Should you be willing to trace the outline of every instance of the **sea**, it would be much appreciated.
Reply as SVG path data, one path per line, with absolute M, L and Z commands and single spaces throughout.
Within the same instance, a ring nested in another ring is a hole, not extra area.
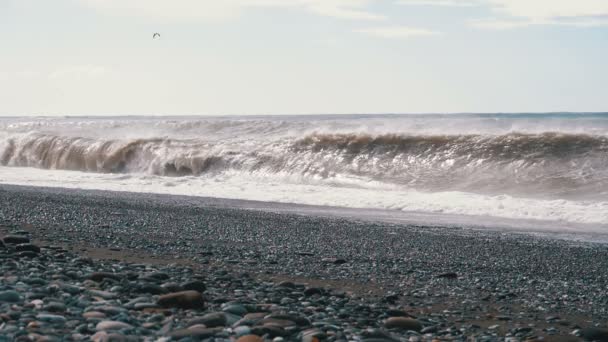
M 608 233 L 608 113 L 497 113 L 481 114 L 233 116 L 219 117 L 195 116 L 0 117 L 0 184 L 154 193 L 247 200 L 329 208 L 357 208 L 346 212 L 363 212 L 373 215 L 438 223 L 531 230 L 559 230 L 572 233 L 583 232 Z

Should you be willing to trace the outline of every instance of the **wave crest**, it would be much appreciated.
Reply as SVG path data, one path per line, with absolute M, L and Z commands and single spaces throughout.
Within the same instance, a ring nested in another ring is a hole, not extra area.
M 2 165 L 108 173 L 139 173 L 167 176 L 198 176 L 228 172 L 241 172 L 269 177 L 297 177 L 296 181 L 330 180 L 348 185 L 365 186 L 375 182 L 426 191 L 467 191 L 500 194 L 541 193 L 545 195 L 573 196 L 592 193 L 608 194 L 608 138 L 604 136 L 556 133 L 489 135 L 424 135 L 314 134 L 298 139 L 289 138 L 251 141 L 206 141 L 199 139 L 182 140 L 161 138 L 143 139 L 107 140 L 32 133 L 10 137 L 0 141 L 0 161 Z

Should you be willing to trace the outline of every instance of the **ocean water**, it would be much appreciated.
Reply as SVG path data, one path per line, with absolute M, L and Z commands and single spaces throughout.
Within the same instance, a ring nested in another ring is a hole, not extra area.
M 0 118 L 0 183 L 28 185 L 159 193 L 411 212 L 427 215 L 467 218 L 472 222 L 506 219 L 546 224 L 552 222 L 562 227 L 591 226 L 608 230 L 608 114 L 561 113 L 554 114 L 361 115 L 220 117 L 128 117 Z

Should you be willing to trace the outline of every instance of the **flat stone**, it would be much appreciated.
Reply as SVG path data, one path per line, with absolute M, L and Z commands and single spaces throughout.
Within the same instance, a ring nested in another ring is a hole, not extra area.
M 103 322 L 99 322 L 96 326 L 96 330 L 99 331 L 111 331 L 127 329 L 131 329 L 134 327 L 131 325 L 123 322 L 117 321 L 101 321 Z
M 585 328 L 581 330 L 580 336 L 584 339 L 590 341 L 595 341 L 608 342 L 608 329 L 594 328 Z
M 117 294 L 112 292 L 97 290 L 89 290 L 89 292 L 91 295 L 95 297 L 99 297 L 105 299 L 113 299 L 117 297 Z
M 270 326 L 275 326 L 279 327 L 284 328 L 296 327 L 298 325 L 294 322 L 289 320 L 272 318 L 266 318 L 257 323 L 259 324 L 257 325 Z
M 274 313 L 264 317 L 267 319 L 272 319 L 285 320 L 293 322 L 299 326 L 300 327 L 308 327 L 312 324 L 308 318 L 295 315 L 296 314 L 280 313 Z
M 185 290 L 193 290 L 202 293 L 206 290 L 206 286 L 205 283 L 199 280 L 195 280 L 193 281 L 187 282 L 181 285 L 181 287 Z
M 66 305 L 62 303 L 58 302 L 51 302 L 44 306 L 44 310 L 50 312 L 62 312 L 66 311 Z
M 388 329 L 395 329 L 410 330 L 420 332 L 423 328 L 422 324 L 418 320 L 410 318 L 404 317 L 390 317 L 385 322 L 385 327 Z
M 256 335 L 251 335 L 251 334 L 249 335 L 245 335 L 240 337 L 235 341 L 238 342 L 264 342 L 264 339 Z
M 157 302 L 160 306 L 165 307 L 175 308 L 190 309 L 204 309 L 205 303 L 203 296 L 199 292 L 195 291 L 181 291 L 183 292 L 172 293 L 160 296 Z
M 241 316 L 246 315 L 248 311 L 247 310 L 244 305 L 236 304 L 232 304 L 225 306 L 222 310 L 222 311 Z
M 318 295 L 322 295 L 324 291 L 322 290 L 324 289 L 313 287 L 309 287 L 304 290 L 304 295 L 308 296 L 312 296 L 318 294 Z
M 154 295 L 167 294 L 169 291 L 165 288 L 157 284 L 149 283 L 144 283 L 146 284 L 142 284 L 137 287 L 137 292 L 140 293 L 152 294 Z
M 153 309 L 160 308 L 159 305 L 158 305 L 154 303 L 137 303 L 134 305 L 134 309 L 136 310 Z
M 222 327 L 227 325 L 227 320 L 226 315 L 222 312 L 213 312 L 215 313 L 210 313 L 203 316 L 194 318 L 188 322 L 188 326 L 190 326 L 198 324 L 202 324 L 209 328 L 216 327 Z
M 175 340 L 189 337 L 201 339 L 212 337 L 224 330 L 220 328 L 194 328 L 192 329 L 181 329 L 173 331 L 168 335 Z
M 123 277 L 119 274 L 106 272 L 95 272 L 90 275 L 89 275 L 88 279 L 90 279 L 94 281 L 99 282 L 103 281 L 105 279 L 119 280 Z
M 440 274 L 435 277 L 439 278 L 454 279 L 455 279 L 459 278 L 458 277 L 457 273 L 453 272 L 448 272 L 446 273 Z
M 36 314 L 36 319 L 40 321 L 56 324 L 62 324 L 66 322 L 67 321 L 65 317 L 60 315 L 46 314 L 38 314 L 37 316 Z
M 106 314 L 96 311 L 90 311 L 82 314 L 83 317 L 88 319 L 91 318 L 102 319 L 106 317 Z
M 29 243 L 30 241 L 30 239 L 29 238 L 25 236 L 15 235 L 8 235 L 3 238 L 3 242 L 6 244 L 18 244 Z
M 38 257 L 38 253 L 30 251 L 23 251 L 18 253 L 18 256 L 22 258 L 34 258 Z
M 37 246 L 32 244 L 26 243 L 24 244 L 19 244 L 15 247 L 16 251 L 22 252 L 27 251 L 33 252 L 36 253 L 40 253 L 41 249 Z
M 6 291 L 0 292 L 0 302 L 15 303 L 21 302 L 21 298 L 18 292 L 10 290 Z

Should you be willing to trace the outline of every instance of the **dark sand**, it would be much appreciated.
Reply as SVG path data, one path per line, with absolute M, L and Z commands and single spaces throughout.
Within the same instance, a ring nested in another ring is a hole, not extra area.
M 530 336 L 570 336 L 579 328 L 598 326 L 605 327 L 608 320 L 608 245 L 560 240 L 527 235 L 463 229 L 378 223 L 334 217 L 320 217 L 235 208 L 230 201 L 173 196 L 39 188 L 0 185 L 0 234 L 15 229 L 25 229 L 41 244 L 62 245 L 73 251 L 97 259 L 109 259 L 156 264 L 182 263 L 202 270 L 220 268 L 236 273 L 245 272 L 260 280 L 286 280 L 341 289 L 381 302 L 395 301 L 394 305 L 416 316 L 433 317 L 442 322 L 444 328 L 457 330 L 464 325 L 478 325 L 484 332 L 493 331 L 497 336 L 514 335 L 517 330 L 532 325 Z M 456 279 L 440 276 L 446 273 L 456 273 Z

